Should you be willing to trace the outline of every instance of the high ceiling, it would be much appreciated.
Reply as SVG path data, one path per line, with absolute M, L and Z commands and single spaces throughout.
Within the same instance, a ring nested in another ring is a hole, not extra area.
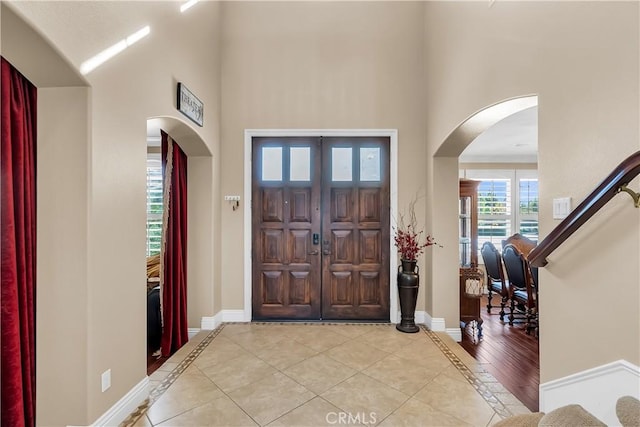
M 505 118 L 491 127 L 474 139 L 458 158 L 461 163 L 537 163 L 538 136 L 537 131 L 538 127 L 537 106 L 521 111 Z

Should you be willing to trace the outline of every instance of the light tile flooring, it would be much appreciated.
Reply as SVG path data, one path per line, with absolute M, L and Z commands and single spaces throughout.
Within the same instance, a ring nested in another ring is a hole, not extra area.
M 152 391 L 148 400 L 124 422 L 122 426 L 306 426 L 365 425 L 398 426 L 489 426 L 511 415 L 530 412 L 527 408 L 497 382 L 486 370 L 447 335 L 422 328 L 417 334 L 404 334 L 389 324 L 342 324 L 252 323 L 248 324 L 225 324 L 214 331 L 202 331 L 150 377 Z

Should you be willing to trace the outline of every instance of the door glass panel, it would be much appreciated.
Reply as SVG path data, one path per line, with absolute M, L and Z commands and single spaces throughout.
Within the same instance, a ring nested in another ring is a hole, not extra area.
M 332 147 L 332 181 L 352 181 L 353 170 L 352 163 L 352 147 Z
M 311 173 L 311 164 L 310 147 L 290 147 L 290 181 L 310 181 Z
M 262 147 L 262 181 L 282 181 L 282 163 L 283 165 L 282 147 Z
M 380 147 L 362 147 L 360 150 L 360 181 L 380 181 L 381 177 Z

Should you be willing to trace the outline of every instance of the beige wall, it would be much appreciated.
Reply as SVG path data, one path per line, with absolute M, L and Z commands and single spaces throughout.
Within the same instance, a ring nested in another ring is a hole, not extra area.
M 461 122 L 480 108 L 511 97 L 534 93 L 539 95 L 539 141 L 540 219 L 541 235 L 547 235 L 557 223 L 551 216 L 552 197 L 571 196 L 576 204 L 605 177 L 618 162 L 639 149 L 639 86 L 638 2 L 580 2 L 496 2 L 490 7 L 482 3 L 427 2 L 425 17 L 427 103 L 426 118 L 429 153 L 434 153 L 449 133 Z M 640 360 L 640 320 L 637 307 L 640 296 L 638 265 L 640 257 L 640 221 L 627 196 L 618 196 L 549 258 L 551 263 L 541 273 L 540 305 L 541 309 L 541 383 L 619 359 L 625 359 L 637 365 Z M 435 275 L 453 281 L 457 268 L 444 262 L 435 264 Z M 434 211 L 434 228 L 451 230 L 454 217 L 446 219 Z M 615 289 L 616 295 L 625 295 L 610 302 L 607 296 Z M 435 185 L 450 185 L 436 177 Z M 436 163 L 451 164 L 447 159 L 436 159 Z M 447 306 L 447 301 L 436 301 L 437 306 Z M 456 235 L 451 235 L 447 241 L 453 243 Z M 637 188 L 637 178 L 631 185 Z
M 399 187 L 398 203 L 401 211 L 416 193 L 423 195 L 426 177 L 423 114 L 422 69 L 423 3 L 295 2 L 229 2 L 223 4 L 222 142 L 221 155 L 224 159 L 221 170 L 223 194 L 243 194 L 244 129 L 398 129 Z M 243 309 L 242 261 L 244 253 L 251 248 L 243 248 L 243 211 L 248 205 L 243 203 L 240 210 L 222 209 L 222 285 L 223 308 L 230 309 Z M 424 216 L 424 197 L 417 206 L 419 217 Z M 424 296 L 417 307 L 424 310 Z
M 214 297 L 214 286 L 214 274 L 218 269 L 214 267 L 214 254 L 218 254 L 214 249 L 214 220 L 213 216 L 214 208 L 214 195 L 211 189 L 211 185 L 202 185 L 206 183 L 212 183 L 219 180 L 213 176 L 213 158 L 209 156 L 189 156 L 188 161 L 188 180 L 187 184 L 188 206 L 188 226 L 192 232 L 188 233 L 188 249 L 187 266 L 188 290 L 187 294 L 188 322 L 190 328 L 200 328 L 202 316 L 211 316 L 217 312 L 213 307 Z
M 60 288 L 75 296 L 72 301 L 85 316 L 72 318 L 61 300 L 45 301 L 39 306 L 37 315 L 52 313 L 57 328 L 76 330 L 84 337 L 77 341 L 77 351 L 66 351 L 61 362 L 53 358 L 38 371 L 39 401 L 38 423 L 43 425 L 86 424 L 92 423 L 146 377 L 145 192 L 146 122 L 149 117 L 173 117 L 175 137 L 197 135 L 184 141 L 185 151 L 201 157 L 192 160 L 194 179 L 188 186 L 196 195 L 206 193 L 210 202 L 194 200 L 201 211 L 190 217 L 190 225 L 201 233 L 189 247 L 189 272 L 194 280 L 189 282 L 189 327 L 200 327 L 201 316 L 213 316 L 213 275 L 216 214 L 217 178 L 220 102 L 219 87 L 219 2 L 203 2 L 190 14 L 180 14 L 178 4 L 171 2 L 17 2 L 10 5 L 42 32 L 75 69 L 81 62 L 145 25 L 151 25 L 151 34 L 85 77 L 90 85 L 90 105 L 86 112 L 90 134 L 84 146 L 84 165 L 78 156 L 59 156 L 58 170 L 47 177 L 53 185 L 59 174 L 63 180 L 77 167 L 75 174 L 86 172 L 85 206 L 63 187 L 55 187 L 49 197 L 76 200 L 72 206 L 86 223 L 85 244 L 79 268 L 86 273 Z M 205 127 L 194 126 L 175 109 L 176 82 L 183 81 L 205 104 Z M 58 392 L 61 383 L 53 369 L 66 364 L 73 366 L 71 379 L 85 385 L 76 400 Z M 75 253 L 79 248 L 57 238 L 47 225 L 38 228 L 45 248 L 55 245 L 57 251 Z M 20 48 L 23 56 L 31 60 L 38 55 L 33 44 L 22 41 Z M 100 375 L 111 368 L 111 389 L 101 393 Z M 38 333 L 38 344 L 52 341 L 49 327 Z M 24 74 L 37 74 L 28 61 L 24 61 Z M 46 285 L 62 286 L 63 274 Z M 3 26 L 3 42 L 17 38 L 7 37 Z M 47 101 L 55 104 L 53 91 Z M 65 260 L 56 258 L 58 269 Z
M 87 269 L 88 247 L 87 209 L 88 201 L 88 118 L 89 88 L 39 88 L 38 93 L 37 165 L 37 300 L 36 325 L 37 337 L 36 366 L 37 420 L 48 420 L 50 425 L 84 423 L 86 418 L 87 398 L 86 374 L 88 361 L 88 276 Z
M 53 346 L 51 328 L 63 329 L 74 352 L 58 355 L 38 371 L 39 425 L 90 424 L 145 378 L 144 209 L 145 124 L 148 117 L 173 117 L 197 136 L 181 142 L 194 148 L 189 191 L 199 196 L 190 206 L 200 210 L 189 217 L 203 234 L 189 245 L 190 304 L 189 327 L 199 327 L 199 319 L 225 309 L 243 309 L 243 218 L 244 202 L 236 212 L 219 202 L 223 194 L 243 194 L 243 131 L 260 128 L 353 129 L 398 129 L 398 201 L 401 212 L 415 194 L 423 195 L 417 213 L 444 247 L 431 249 L 420 265 L 424 274 L 418 308 L 445 319 L 447 328 L 457 328 L 457 156 L 432 158 L 451 130 L 477 110 L 504 99 L 527 94 L 539 94 L 539 173 L 541 189 L 541 232 L 546 235 L 555 224 L 550 215 L 552 197 L 569 196 L 579 201 L 624 157 L 640 148 L 638 77 L 638 3 L 493 2 L 317 2 L 201 2 L 188 13 L 180 14 L 176 2 L 10 2 L 21 14 L 51 41 L 64 60 L 50 59 L 51 69 L 37 66 L 38 41 L 5 24 L 5 8 L 2 12 L 2 53 L 11 53 L 38 87 L 81 86 L 86 82 L 72 72 L 86 59 L 148 23 L 152 34 L 87 76 L 91 89 L 48 92 L 41 101 L 50 105 L 90 101 L 87 111 L 74 103 L 66 119 L 77 122 L 85 112 L 89 120 L 67 144 L 82 146 L 76 156 L 54 156 L 60 168 L 51 170 L 51 182 L 70 181 L 86 173 L 86 194 L 51 193 L 43 204 L 65 199 L 71 206 L 55 206 L 56 213 L 78 208 L 87 233 L 70 234 L 62 244 L 56 234 L 73 227 L 65 217 L 52 220 L 45 229 L 39 226 L 39 245 L 63 252 L 86 252 L 74 278 L 56 271 L 67 255 L 38 261 L 50 284 L 77 303 L 79 319 L 66 315 L 68 300 L 39 303 L 39 315 L 51 315 L 51 327 L 39 333 L 38 344 Z M 622 358 L 640 365 L 640 324 L 637 307 L 640 296 L 640 222 L 627 197 L 621 194 L 550 258 L 550 266 L 541 273 L 541 382 Z M 205 104 L 205 127 L 193 126 L 175 110 L 175 83 L 182 80 Z M 53 366 L 70 366 L 69 381 L 80 386 L 85 395 L 62 395 Z M 67 83 L 38 84 L 53 73 L 53 64 L 70 67 L 62 75 L 72 75 Z M 100 393 L 100 373 L 112 369 L 112 389 Z M 42 117 L 54 123 L 64 109 Z M 90 132 L 83 147 L 82 133 Z

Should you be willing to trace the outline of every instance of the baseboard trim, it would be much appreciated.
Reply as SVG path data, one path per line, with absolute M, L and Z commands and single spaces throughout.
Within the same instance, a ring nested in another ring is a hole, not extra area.
M 201 328 L 188 328 L 188 334 L 189 340 L 199 333 L 201 330 Z
M 445 332 L 453 339 L 457 342 L 461 342 L 462 340 L 462 333 L 461 328 L 446 328 Z
M 214 330 L 219 324 L 219 322 L 216 322 L 216 316 L 205 316 L 201 318 L 201 330 Z
M 424 314 L 424 324 L 426 324 L 428 328 L 435 332 L 443 332 L 446 330 L 445 327 L 445 322 L 444 318 L 434 318 L 430 316 L 428 312 L 423 312 Z
M 415 311 L 414 319 L 416 324 L 426 324 L 426 320 L 427 314 L 425 311 Z
M 142 402 L 149 397 L 149 378 L 146 376 L 115 404 L 93 423 L 90 425 L 95 427 L 104 426 L 119 426 L 131 413 L 135 411 Z
M 201 330 L 214 330 L 224 322 L 249 322 L 245 318 L 244 310 L 221 310 L 215 316 L 202 317 L 201 322 Z
M 244 312 L 244 310 L 222 310 L 221 312 L 222 318 L 222 322 L 246 322 Z
M 547 413 L 559 407 L 570 404 L 579 404 L 607 425 L 617 425 L 620 424 L 615 411 L 617 399 L 627 394 L 640 399 L 640 391 L 638 387 L 640 380 L 640 368 L 624 360 L 619 360 L 614 362 L 600 366 L 545 383 L 540 385 L 540 411 Z

